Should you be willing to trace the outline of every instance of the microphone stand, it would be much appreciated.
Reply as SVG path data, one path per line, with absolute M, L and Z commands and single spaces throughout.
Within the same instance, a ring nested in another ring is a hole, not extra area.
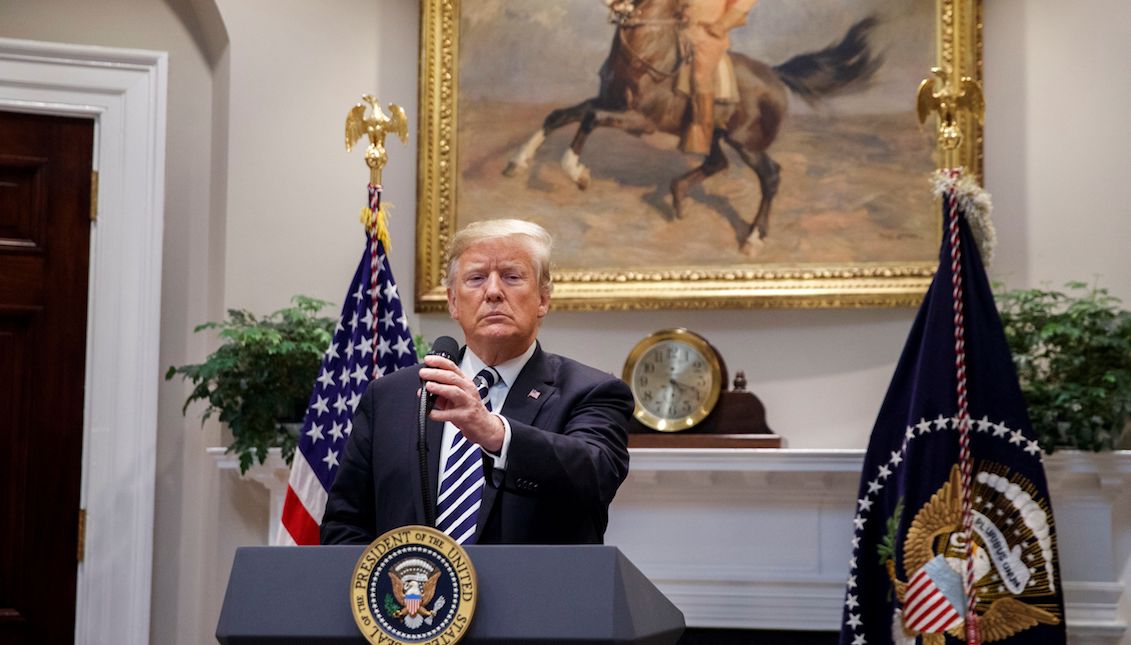
M 426 431 L 427 417 L 429 409 L 427 393 L 422 384 L 418 410 L 418 436 L 417 449 L 419 458 L 421 499 L 423 503 L 425 518 L 425 526 L 434 527 L 436 523 L 435 508 L 431 499 L 427 452 Z
M 417 422 L 418 438 L 417 447 L 420 471 L 420 488 L 424 511 L 425 524 L 430 527 L 436 527 L 436 510 L 431 498 L 431 480 L 428 470 L 428 456 L 426 430 L 428 415 L 435 401 L 434 397 L 428 394 L 422 380 L 420 392 Z M 459 352 L 459 343 L 447 335 L 436 338 L 431 354 L 440 356 L 453 361 Z

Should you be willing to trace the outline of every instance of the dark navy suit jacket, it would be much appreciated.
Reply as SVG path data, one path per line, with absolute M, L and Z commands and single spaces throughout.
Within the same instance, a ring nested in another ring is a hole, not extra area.
M 539 345 L 510 388 L 501 412 L 509 421 L 512 433 L 505 472 L 493 470 L 494 460 L 484 455 L 485 484 L 477 528 L 478 543 L 576 544 L 601 543 L 608 521 L 608 507 L 628 471 L 627 422 L 635 406 L 629 388 L 619 379 L 564 357 L 544 352 Z M 321 528 L 322 544 L 369 543 L 384 532 L 408 524 L 423 524 L 425 520 L 421 498 L 416 422 L 419 365 L 372 381 L 355 412 L 351 434 L 330 492 Z M 443 424 L 429 420 L 426 426 L 431 500 L 435 500 Z

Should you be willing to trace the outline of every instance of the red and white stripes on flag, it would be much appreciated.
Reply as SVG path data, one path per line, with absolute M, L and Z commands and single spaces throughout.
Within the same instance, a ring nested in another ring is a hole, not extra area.
M 942 633 L 963 622 L 964 609 L 961 602 L 956 606 L 956 602 L 961 600 L 961 596 L 951 599 L 941 588 L 950 582 L 952 596 L 961 582 L 961 577 L 947 566 L 940 556 L 930 563 L 920 569 L 909 579 L 903 610 L 903 620 L 907 628 L 913 631 L 923 633 Z M 940 574 L 951 574 L 952 580 L 937 580 Z M 942 565 L 933 567 L 929 564 Z
M 318 545 L 320 541 L 320 521 L 324 513 L 328 490 L 324 489 L 305 458 L 296 453 L 292 466 L 276 541 L 278 545 L 288 546 L 301 545 Z

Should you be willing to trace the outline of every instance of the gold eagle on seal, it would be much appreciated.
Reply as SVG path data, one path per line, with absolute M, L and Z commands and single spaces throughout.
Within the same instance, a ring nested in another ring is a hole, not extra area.
M 393 614 L 396 619 L 408 615 L 429 617 L 433 613 L 425 607 L 432 602 L 440 575 L 440 571 L 436 570 L 423 581 L 418 580 L 411 577 L 407 579 L 403 578 L 395 571 L 388 572 L 392 585 L 393 595 L 402 608 Z M 419 602 L 408 603 L 408 596 L 418 597 Z
M 985 546 L 976 537 L 972 552 L 975 560 L 978 620 L 982 641 L 986 643 L 1002 640 L 1040 624 L 1056 625 L 1061 621 L 1053 611 L 1019 600 L 1017 596 L 1045 596 L 1053 583 L 1043 572 L 1019 594 L 1015 595 L 1001 585 L 986 554 Z M 954 465 L 948 480 L 917 513 L 908 530 L 903 545 L 903 571 L 910 573 L 918 571 L 931 560 L 941 555 L 951 560 L 962 557 L 962 549 L 956 547 L 955 540 L 962 536 L 961 483 L 959 467 Z M 909 583 L 898 579 L 894 560 L 887 559 L 886 567 L 900 605 L 904 607 Z M 945 633 L 919 633 L 908 630 L 904 623 L 904 635 L 910 638 L 921 636 L 923 645 L 944 645 Z M 982 500 L 993 500 L 994 490 L 975 486 L 971 494 Z M 962 621 L 945 632 L 964 641 L 966 624 Z M 1027 558 L 1032 555 L 1032 549 L 1026 549 Z M 1031 559 L 1041 557 L 1038 550 Z

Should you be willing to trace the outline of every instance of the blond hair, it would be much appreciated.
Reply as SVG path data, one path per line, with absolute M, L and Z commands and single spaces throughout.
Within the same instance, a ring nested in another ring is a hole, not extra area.
M 541 226 L 532 222 L 516 219 L 495 219 L 470 223 L 456 233 L 451 242 L 449 254 L 447 274 L 443 277 L 443 285 L 447 288 L 451 287 L 458 272 L 458 263 L 460 256 L 472 246 L 485 241 L 511 238 L 517 240 L 527 248 L 533 262 L 540 288 L 546 292 L 550 292 L 553 286 L 550 270 L 550 260 L 553 242 L 551 235 Z

